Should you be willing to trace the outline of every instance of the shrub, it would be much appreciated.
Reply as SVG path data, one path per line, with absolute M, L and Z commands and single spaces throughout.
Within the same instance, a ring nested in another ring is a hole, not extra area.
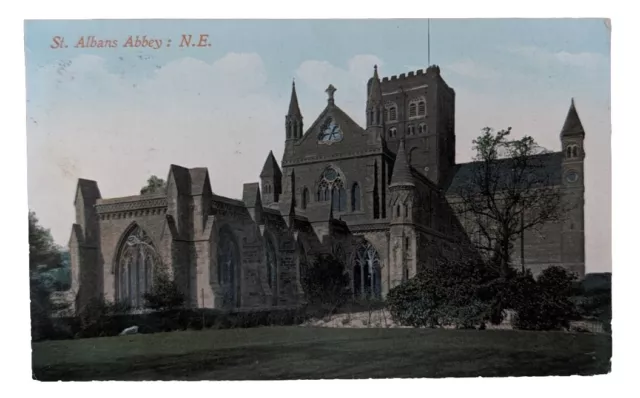
M 415 277 L 392 289 L 387 296 L 387 303 L 392 317 L 396 323 L 418 327 L 432 327 L 448 325 L 454 325 L 461 328 L 473 328 L 485 322 L 489 317 L 491 309 L 487 287 L 487 282 L 491 276 L 482 266 L 470 261 L 440 261 L 431 268 L 425 269 Z
M 513 326 L 518 329 L 533 330 L 556 330 L 569 327 L 569 322 L 577 318 L 578 314 L 574 302 L 570 299 L 574 291 L 575 276 L 562 267 L 553 266 L 544 270 L 536 281 L 529 271 L 513 279 L 513 295 L 514 299 L 512 307 L 516 312 Z
M 351 297 L 349 276 L 345 271 L 344 264 L 331 255 L 323 254 L 316 258 L 312 266 L 307 269 L 302 281 L 303 288 L 305 292 L 306 299 L 309 304 L 314 307 L 319 307 L 328 312 L 334 312 L 336 308 L 340 307 Z
M 130 311 L 130 307 L 126 304 L 110 302 L 102 297 L 91 299 L 78 313 L 79 328 L 78 337 L 95 337 L 115 335 L 121 331 L 118 327 L 117 317 L 126 314 Z
M 154 278 L 154 282 L 150 292 L 144 294 L 144 298 L 146 307 L 155 310 L 170 310 L 182 307 L 185 301 L 185 298 L 175 282 L 168 277 L 164 272 L 159 272 Z

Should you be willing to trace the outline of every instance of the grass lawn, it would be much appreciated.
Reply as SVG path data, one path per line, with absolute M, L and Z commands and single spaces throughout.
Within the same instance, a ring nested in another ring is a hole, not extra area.
M 549 332 L 401 329 L 349 329 L 293 327 L 263 327 L 265 328 L 189 331 L 116 337 L 40 342 L 33 344 L 33 378 L 40 380 L 250 380 L 283 379 L 442 377 L 581 375 L 603 374 L 610 371 L 611 337 L 605 335 L 575 334 Z

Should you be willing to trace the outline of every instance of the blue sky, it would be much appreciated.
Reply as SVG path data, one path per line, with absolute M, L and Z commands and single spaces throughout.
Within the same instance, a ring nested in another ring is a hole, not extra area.
M 73 220 L 73 196 L 76 178 L 97 179 L 104 198 L 135 194 L 150 174 L 166 175 L 170 163 L 209 167 L 214 192 L 239 198 L 243 182 L 255 182 L 270 148 L 280 158 L 283 148 L 283 124 L 292 81 L 294 77 L 306 126 L 310 126 L 327 101 L 323 90 L 331 83 L 337 87 L 336 102 L 358 122 L 364 121 L 365 85 L 375 63 L 384 77 L 427 67 L 427 20 L 211 20 L 85 21 L 27 21 L 25 27 L 27 86 L 29 204 L 61 245 L 67 242 Z M 558 135 L 573 96 L 587 133 L 587 271 L 611 270 L 610 71 L 610 36 L 603 20 L 556 19 L 536 20 L 519 19 L 487 20 L 431 20 L 431 62 L 440 65 L 444 79 L 456 90 L 457 160 L 469 161 L 471 141 L 485 125 L 500 128 L 512 126 L 516 135 L 529 134 L 550 149 L 559 149 Z M 124 48 L 106 49 L 75 49 L 72 45 L 81 35 L 123 41 L 131 34 L 178 41 L 182 34 L 208 34 L 212 47 L 181 49 L 175 45 L 157 50 Z M 69 48 L 54 50 L 49 47 L 54 36 L 64 36 Z M 240 165 L 234 173 L 228 173 L 228 163 Z

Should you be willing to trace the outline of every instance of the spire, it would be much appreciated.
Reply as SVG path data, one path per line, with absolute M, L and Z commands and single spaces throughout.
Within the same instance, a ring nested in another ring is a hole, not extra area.
M 288 116 L 293 116 L 297 117 L 302 118 L 302 116 L 299 107 L 297 95 L 295 87 L 295 81 L 293 81 L 292 86 L 291 97 L 289 107 Z
M 303 118 L 299 107 L 297 95 L 295 88 L 295 81 L 292 82 L 292 87 L 290 103 L 288 113 L 285 118 L 286 141 L 295 140 L 300 139 L 303 134 Z
M 282 175 L 280 168 L 271 150 L 268 155 L 260 175 L 261 178 L 268 177 L 277 177 Z
M 411 167 L 408 163 L 406 154 L 405 149 L 405 141 L 403 137 L 399 144 L 393 171 L 390 187 L 397 186 L 414 186 L 412 173 L 411 171 Z
M 377 65 L 374 65 L 374 73 L 370 89 L 368 101 L 368 107 L 371 107 L 376 104 L 380 104 L 382 101 L 382 96 L 379 75 L 378 77 Z
M 561 136 L 575 135 L 579 135 L 584 136 L 585 132 L 579 117 L 575 105 L 573 97 L 571 100 L 571 105 L 566 117 L 564 125 L 561 132 Z

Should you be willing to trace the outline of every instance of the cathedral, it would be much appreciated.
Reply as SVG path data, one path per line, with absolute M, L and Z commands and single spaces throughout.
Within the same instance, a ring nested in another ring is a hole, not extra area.
M 444 80 L 437 65 L 425 69 L 380 79 L 376 67 L 366 86 L 366 126 L 361 126 L 340 108 L 333 85 L 328 86 L 326 107 L 305 130 L 294 83 L 284 125 L 284 153 L 280 163 L 269 151 L 258 181 L 243 184 L 242 199 L 227 198 L 213 193 L 207 168 L 169 167 L 165 190 L 126 197 L 102 198 L 96 181 L 79 179 L 75 196 L 76 218 L 69 241 L 72 269 L 72 295 L 76 310 L 96 296 L 142 308 L 144 293 L 150 289 L 154 273 L 166 270 L 184 293 L 190 307 L 232 309 L 295 305 L 305 299 L 301 279 L 318 254 L 331 254 L 342 261 L 349 275 L 352 291 L 355 297 L 384 298 L 389 290 L 431 264 L 436 255 L 455 256 L 473 240 L 453 206 L 456 189 L 478 165 L 474 163 L 455 163 L 455 92 Z M 562 151 L 542 155 L 550 176 L 549 183 L 580 200 L 565 222 L 550 223 L 536 233 L 524 233 L 518 243 L 521 265 L 537 273 L 550 265 L 561 265 L 583 277 L 585 265 L 584 246 L 584 131 L 572 100 L 560 137 Z

